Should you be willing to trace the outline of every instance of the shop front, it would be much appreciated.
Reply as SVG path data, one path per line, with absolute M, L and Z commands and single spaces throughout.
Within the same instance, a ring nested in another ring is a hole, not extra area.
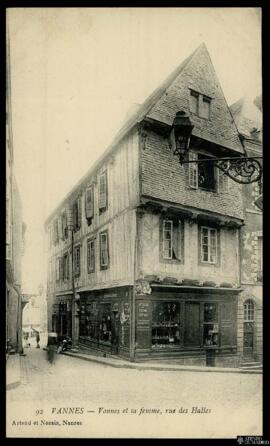
M 112 354 L 119 355 L 125 357 L 129 357 L 130 351 L 130 320 L 132 292 L 132 287 L 124 287 L 107 290 L 100 290 L 80 293 L 79 330 L 79 343 L 81 347 L 92 349 L 97 349 Z
M 204 365 L 206 361 L 206 351 L 210 346 L 216 350 L 216 365 L 237 365 L 238 358 L 237 353 L 237 297 L 238 291 L 234 289 L 226 289 L 195 287 L 186 288 L 178 286 L 172 287 L 159 285 L 151 287 L 151 293 L 136 296 L 135 360 L 162 358 L 176 358 L 183 363 Z

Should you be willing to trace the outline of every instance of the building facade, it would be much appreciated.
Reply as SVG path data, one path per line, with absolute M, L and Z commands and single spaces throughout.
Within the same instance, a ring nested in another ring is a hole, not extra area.
M 19 192 L 14 173 L 14 165 L 12 127 L 11 100 L 10 75 L 9 43 L 7 40 L 6 88 L 6 341 L 9 351 L 18 352 L 22 352 L 22 309 L 24 304 L 21 293 L 21 266 L 22 256 L 24 252 L 24 235 L 26 227 L 22 220 L 22 206 Z
M 133 360 L 145 360 L 176 357 L 182 363 L 204 364 L 206 347 L 214 346 L 216 350 L 216 364 L 232 366 L 239 364 L 237 316 L 239 298 L 241 291 L 240 269 L 241 231 L 244 221 L 242 186 L 234 182 L 211 165 L 192 163 L 180 166 L 171 148 L 171 126 L 177 111 L 182 110 L 188 114 L 194 126 L 190 143 L 190 160 L 202 160 L 209 157 L 238 156 L 245 153 L 235 122 L 225 99 L 206 47 L 202 45 L 181 64 L 126 122 L 102 157 L 89 171 L 48 218 L 45 224 L 48 240 L 48 330 L 64 334 L 73 335 L 80 348 L 97 348 Z
M 263 301 L 262 297 L 263 263 L 263 240 L 262 211 L 255 203 L 262 193 L 262 178 L 261 181 L 248 185 L 243 188 L 244 215 L 245 224 L 241 230 L 241 287 L 243 290 L 239 296 L 238 317 L 238 350 L 244 361 L 255 360 L 262 363 L 263 343 Z M 261 98 L 259 97 L 253 102 L 247 98 L 242 98 L 230 107 L 245 147 L 248 156 L 262 156 L 262 119 Z

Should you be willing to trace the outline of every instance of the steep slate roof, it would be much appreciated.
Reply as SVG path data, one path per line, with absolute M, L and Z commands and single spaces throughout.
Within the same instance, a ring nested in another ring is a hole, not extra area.
M 189 90 L 187 87 L 213 98 L 211 106 L 213 108 L 210 121 L 196 116 L 190 116 L 192 122 L 194 126 L 192 134 L 196 136 L 232 150 L 239 153 L 244 154 L 244 150 L 240 140 L 238 131 L 231 113 L 226 101 L 217 77 L 205 44 L 203 42 L 191 55 L 186 58 L 144 102 L 134 114 L 128 119 L 127 119 L 106 150 L 65 198 L 46 220 L 45 226 L 61 207 L 67 199 L 71 197 L 74 192 L 86 182 L 88 178 L 101 164 L 116 146 L 136 125 L 146 118 L 150 118 L 162 122 L 171 126 L 177 110 L 184 110 L 190 115 L 189 98 Z

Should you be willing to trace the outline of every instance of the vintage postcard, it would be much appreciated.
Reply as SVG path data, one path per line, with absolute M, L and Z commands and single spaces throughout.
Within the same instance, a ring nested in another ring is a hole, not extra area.
M 262 141 L 261 8 L 7 8 L 6 59 L 6 336 L 6 437 L 11 438 L 121 438 L 234 439 L 237 444 L 266 444 L 262 432 L 263 322 Z

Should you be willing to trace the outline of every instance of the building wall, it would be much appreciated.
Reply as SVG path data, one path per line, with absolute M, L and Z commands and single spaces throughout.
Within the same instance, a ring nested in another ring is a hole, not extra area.
M 243 290 L 240 296 L 238 304 L 238 349 L 240 357 L 244 359 L 243 355 L 244 349 L 244 302 L 247 300 L 252 300 L 254 304 L 254 336 L 253 357 L 258 361 L 262 361 L 263 349 L 263 308 L 262 285 L 262 267 L 260 258 L 261 254 L 258 247 L 260 237 L 263 237 L 262 224 L 262 213 L 254 203 L 260 194 L 258 182 L 247 185 L 243 187 L 243 197 L 245 220 L 245 224 L 241 229 L 241 287 Z M 260 143 L 245 142 L 248 156 L 261 156 L 262 152 L 262 147 Z
M 171 202 L 180 204 L 194 208 L 208 210 L 217 213 L 238 218 L 243 218 L 242 186 L 229 179 L 229 192 L 211 192 L 198 189 L 192 189 L 188 183 L 188 164 L 180 166 L 178 160 L 173 154 L 169 144 L 169 140 L 151 131 L 148 130 L 144 145 L 141 151 L 142 173 L 141 177 L 142 185 L 142 194 L 148 196 Z
M 56 295 L 70 295 L 72 291 L 71 231 L 66 241 L 61 239 L 56 245 L 49 241 L 54 220 L 60 217 L 61 213 L 69 208 L 77 197 L 81 197 L 81 228 L 74 233 L 74 247 L 81 245 L 81 269 L 80 276 L 75 278 L 75 289 L 80 291 L 132 284 L 134 280 L 134 263 L 136 220 L 135 208 L 139 200 L 139 163 L 138 136 L 136 129 L 122 141 L 114 154 L 101 165 L 70 195 L 49 222 L 47 227 L 48 241 L 48 270 L 52 270 L 48 275 L 48 310 L 49 330 L 53 329 L 51 323 L 53 308 L 52 308 Z M 107 169 L 108 194 L 107 199 L 108 206 L 106 210 L 100 214 L 98 203 L 98 177 Z M 100 254 L 99 233 L 108 230 L 109 250 L 109 266 L 106 270 L 100 268 Z M 69 252 L 69 280 L 56 281 L 56 259 Z M 87 223 L 84 204 L 86 187 L 94 185 L 94 214 L 91 224 Z M 95 271 L 89 274 L 87 266 L 87 239 L 94 239 L 96 252 L 95 259 Z
M 217 265 L 200 263 L 199 258 L 200 252 L 198 230 L 198 224 L 184 221 L 184 243 L 183 262 L 175 262 L 167 261 L 161 258 L 161 219 L 160 215 L 146 213 L 141 217 L 140 234 L 141 243 L 140 266 L 140 271 L 143 276 L 153 274 L 163 278 L 167 276 L 174 277 L 179 280 L 186 279 L 195 279 L 201 281 L 213 281 L 218 285 L 223 282 L 227 282 L 239 286 L 239 250 L 238 229 L 229 229 L 221 228 L 219 231 L 219 249 L 220 255 L 218 259 Z

